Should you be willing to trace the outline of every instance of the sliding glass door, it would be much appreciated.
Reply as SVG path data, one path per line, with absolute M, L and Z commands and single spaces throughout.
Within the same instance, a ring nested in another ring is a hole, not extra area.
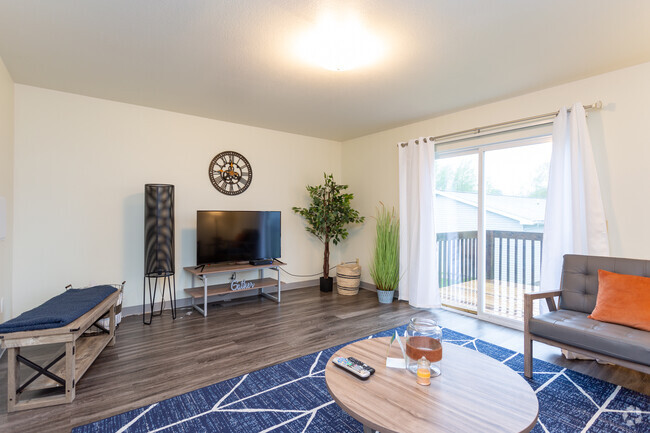
M 455 155 L 435 162 L 436 186 L 434 208 L 438 255 L 439 284 L 443 305 L 468 312 L 476 313 L 479 299 L 478 274 L 478 227 L 479 217 L 478 206 L 479 164 L 478 153 L 472 152 L 468 154 Z
M 539 286 L 546 191 L 551 149 L 550 137 L 480 147 L 459 152 L 437 154 L 436 167 L 435 217 L 438 249 L 439 283 L 443 305 L 476 314 L 485 319 L 515 326 L 523 319 L 523 292 Z

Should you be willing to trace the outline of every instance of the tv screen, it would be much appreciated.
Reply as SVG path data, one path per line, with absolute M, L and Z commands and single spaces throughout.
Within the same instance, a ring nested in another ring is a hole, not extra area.
M 281 211 L 197 211 L 197 266 L 222 262 L 243 261 L 277 258 L 281 257 Z

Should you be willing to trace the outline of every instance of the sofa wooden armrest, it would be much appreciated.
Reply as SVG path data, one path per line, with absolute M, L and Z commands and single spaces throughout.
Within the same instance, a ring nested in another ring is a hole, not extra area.
M 557 306 L 556 306 L 554 298 L 561 295 L 562 291 L 560 290 L 554 290 L 552 291 L 526 292 L 524 294 L 524 310 L 525 326 L 528 322 L 528 319 L 532 318 L 533 312 L 533 301 L 537 299 L 545 299 L 548 307 L 549 311 L 557 311 Z
M 545 291 L 525 292 L 524 295 L 525 299 L 529 298 L 532 300 L 536 299 L 540 299 L 558 296 L 562 293 L 561 290 L 555 290 L 551 291 Z
M 546 300 L 549 311 L 557 311 L 557 307 L 554 298 L 561 295 L 562 291 L 560 290 L 555 290 L 551 291 L 524 292 L 524 369 L 526 377 L 532 377 L 532 340 L 529 328 L 529 322 L 533 315 L 533 301 L 539 299 L 544 299 Z

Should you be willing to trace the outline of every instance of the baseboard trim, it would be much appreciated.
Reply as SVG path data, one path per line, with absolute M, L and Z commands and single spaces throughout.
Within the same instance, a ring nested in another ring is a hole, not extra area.
M 319 279 L 309 280 L 296 282 L 286 283 L 283 282 L 281 287 L 283 291 L 319 286 Z M 218 298 L 212 298 L 213 302 L 226 301 L 245 297 L 256 296 L 248 292 L 234 292 L 226 295 L 222 295 Z M 142 315 L 143 304 L 132 306 L 122 308 L 122 317 L 137 315 Z M 187 297 L 188 298 L 181 298 L 176 300 L 176 308 L 186 308 L 192 306 L 191 298 Z M 160 311 L 160 302 L 156 302 L 154 305 L 154 311 Z M 165 310 L 171 309 L 168 299 L 165 302 Z M 269 293 L 274 293 L 273 288 L 264 289 Z M 146 310 L 148 315 L 149 308 L 148 304 Z

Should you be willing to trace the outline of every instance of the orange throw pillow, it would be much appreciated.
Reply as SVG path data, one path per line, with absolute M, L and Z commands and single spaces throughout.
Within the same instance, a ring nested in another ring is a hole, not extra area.
M 601 321 L 619 324 L 643 330 L 650 331 L 650 278 L 632 275 L 619 274 L 598 269 L 598 290 L 596 306 L 589 318 Z

